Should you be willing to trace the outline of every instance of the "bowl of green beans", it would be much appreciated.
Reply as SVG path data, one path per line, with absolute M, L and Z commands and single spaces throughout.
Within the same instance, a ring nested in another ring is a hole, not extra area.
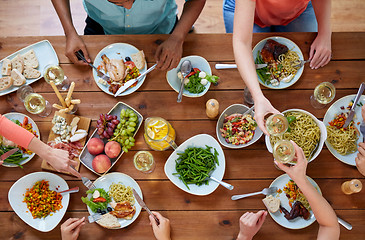
M 164 170 L 166 175 L 172 183 L 182 190 L 191 194 L 201 196 L 208 195 L 215 191 L 219 184 L 209 179 L 210 175 L 222 181 L 225 170 L 225 158 L 223 150 L 215 138 L 207 134 L 200 134 L 195 136 L 194 136 L 187 140 L 176 149 L 169 157 L 165 164 Z

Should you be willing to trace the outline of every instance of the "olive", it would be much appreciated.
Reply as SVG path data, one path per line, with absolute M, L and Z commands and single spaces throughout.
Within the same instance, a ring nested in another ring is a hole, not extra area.
M 131 58 L 127 56 L 125 59 L 125 61 L 131 61 Z
M 107 213 L 105 210 L 102 210 L 101 213 L 101 215 L 103 215 Z
M 102 211 L 99 207 L 96 211 L 97 213 L 101 213 Z
M 107 211 L 110 212 L 113 210 L 111 207 L 107 207 Z

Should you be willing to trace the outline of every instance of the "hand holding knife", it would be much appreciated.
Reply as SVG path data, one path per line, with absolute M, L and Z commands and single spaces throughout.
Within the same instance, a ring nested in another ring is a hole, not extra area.
M 355 114 L 355 109 L 359 100 L 360 100 L 361 96 L 364 91 L 365 87 L 365 83 L 361 83 L 360 87 L 358 91 L 352 106 L 349 114 L 343 126 L 343 128 L 349 127 L 348 126 L 353 119 L 353 118 Z
M 146 205 L 139 195 L 135 190 L 136 189 L 132 189 L 133 193 L 135 197 L 135 198 L 141 207 L 145 209 L 155 220 L 158 226 L 160 224 L 159 220 L 150 210 Z

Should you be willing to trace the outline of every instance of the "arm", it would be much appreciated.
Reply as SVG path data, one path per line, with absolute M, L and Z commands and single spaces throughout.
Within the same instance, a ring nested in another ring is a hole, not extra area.
M 149 216 L 150 223 L 152 226 L 153 232 L 157 240 L 171 240 L 170 233 L 170 224 L 169 219 L 166 218 L 161 215 L 160 213 L 152 211 L 152 212 L 159 220 L 160 224 L 158 226 L 154 218 L 150 215 Z
M 280 113 L 271 104 L 267 98 L 263 94 L 260 88 L 252 56 L 252 41 L 255 6 L 255 1 L 245 0 L 236 1 L 233 35 L 233 46 L 236 63 L 241 76 L 251 93 L 255 104 L 255 119 L 257 122 L 260 129 L 268 136 L 268 133 L 264 124 L 264 117 L 269 113 Z
M 326 65 L 331 59 L 331 24 L 330 20 L 331 16 L 331 0 L 312 0 L 312 4 L 315 12 L 316 18 L 318 25 L 318 34 L 311 46 L 310 51 L 309 58 L 311 61 L 309 66 L 313 69 L 317 69 Z
M 78 237 L 82 226 L 85 225 L 84 219 L 86 219 L 84 217 L 80 219 L 76 218 L 70 218 L 64 222 L 61 226 L 61 236 L 62 240 L 77 240 Z
M 75 54 L 76 51 L 81 50 L 84 54 L 85 58 L 90 62 L 91 61 L 88 52 L 84 43 L 80 36 L 78 35 L 76 30 L 73 25 L 72 20 L 69 0 L 52 0 L 52 3 L 55 9 L 60 20 L 65 33 L 66 39 L 66 50 L 65 55 L 74 63 L 82 65 L 88 65 L 81 60 L 78 60 Z
M 356 166 L 358 170 L 361 174 L 365 176 L 365 143 L 360 143 L 358 149 L 359 152 L 358 153 L 356 159 L 355 157 Z M 363 120 L 362 124 L 365 124 L 364 122 L 365 120 L 365 107 L 364 105 L 361 109 L 362 118 Z
M 258 232 L 265 220 L 267 215 L 266 211 L 261 210 L 255 214 L 251 212 L 247 212 L 241 216 L 240 221 L 240 231 L 237 240 L 251 240 L 257 232 Z
M 339 239 L 340 233 L 340 229 L 339 225 L 337 221 L 337 217 L 334 211 L 330 205 L 309 181 L 306 176 L 306 169 L 308 162 L 305 158 L 303 150 L 300 148 L 292 141 L 295 148 L 296 153 L 297 163 L 295 166 L 289 167 L 281 163 L 275 161 L 279 168 L 286 172 L 289 176 L 298 186 L 308 201 L 319 225 L 319 230 L 318 234 L 317 239 Z
M 185 2 L 183 10 L 181 17 L 176 26 L 174 30 L 166 41 L 161 44 L 157 49 L 155 54 L 155 58 L 158 63 L 157 68 L 163 70 L 169 70 L 176 67 L 181 59 L 184 41 L 189 31 L 193 25 L 200 14 L 205 4 L 206 0 L 190 0 Z

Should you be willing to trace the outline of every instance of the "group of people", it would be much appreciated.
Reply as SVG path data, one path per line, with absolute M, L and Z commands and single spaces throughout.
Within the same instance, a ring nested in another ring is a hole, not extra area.
M 331 8 L 331 0 L 238 0 L 224 0 L 223 7 L 223 16 L 227 33 L 233 33 L 233 47 L 235 59 L 241 76 L 251 93 L 255 104 L 255 118 L 260 129 L 268 135 L 267 131 L 264 125 L 264 118 L 267 114 L 279 113 L 261 91 L 254 65 L 251 48 L 253 32 L 269 32 L 276 31 L 299 32 L 318 32 L 317 36 L 311 45 L 309 54 L 310 66 L 313 70 L 324 66 L 331 60 L 331 26 L 330 22 Z M 159 70 L 169 70 L 177 66 L 182 56 L 184 41 L 204 7 L 206 0 L 186 0 L 179 20 L 177 16 L 177 3 L 173 0 L 84 0 L 84 7 L 87 13 L 86 26 L 84 30 L 84 35 L 125 34 L 170 34 L 166 41 L 162 42 L 157 48 L 154 56 Z M 297 164 L 291 167 L 275 162 L 277 166 L 288 174 L 296 183 L 306 197 L 320 226 L 317 239 L 339 239 L 340 230 L 335 212 L 328 203 L 317 191 L 306 178 L 306 172 L 307 162 L 302 150 L 294 143 L 296 152 Z M 19 145 L 33 151 L 59 171 L 68 171 L 80 178 L 80 174 L 72 168 L 77 163 L 68 157 L 68 152 L 60 149 L 53 149 L 30 133 L 0 115 L 0 134 Z M 77 58 L 75 52 L 81 50 L 87 60 L 91 62 L 87 47 L 73 25 L 69 0 L 51 0 L 62 24 L 66 37 L 66 48 L 65 55 L 74 63 L 80 65 L 86 64 Z M 242 240 L 252 239 L 262 225 L 267 215 L 267 211 L 260 211 L 256 213 L 246 212 L 240 219 L 240 230 L 237 239 Z M 85 219 L 70 218 L 61 225 L 62 240 L 76 240 L 82 227 L 85 223 Z M 159 240 L 171 239 L 169 220 L 157 212 L 153 212 L 160 221 L 159 226 L 150 215 L 150 220 L 155 237 Z M 365 176 L 365 143 L 360 143 L 356 162 L 358 170 Z M 361 112 L 365 120 L 365 107 Z

